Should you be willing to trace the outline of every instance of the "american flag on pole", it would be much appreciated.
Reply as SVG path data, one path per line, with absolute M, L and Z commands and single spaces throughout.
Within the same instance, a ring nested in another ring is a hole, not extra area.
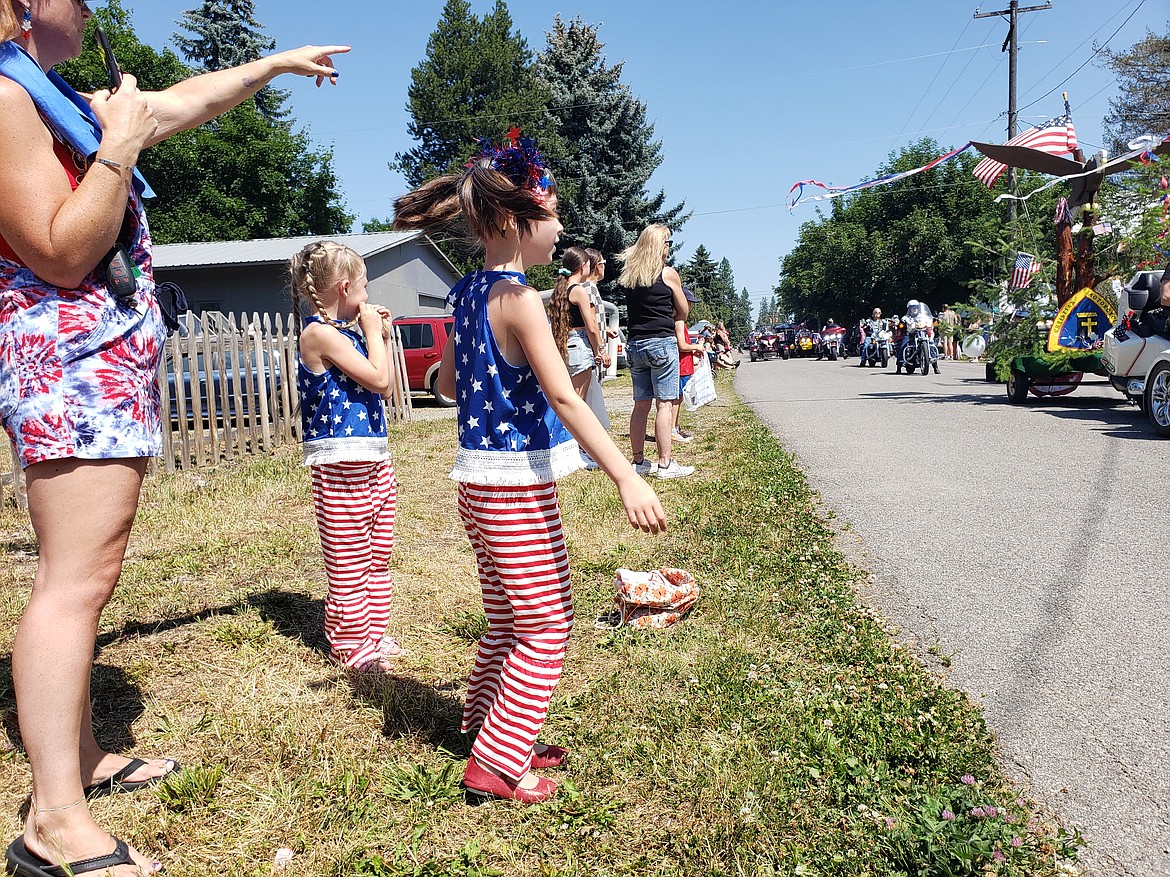
M 1023 289 L 1029 285 L 1033 277 L 1040 269 L 1038 261 L 1030 254 L 1018 252 L 1014 262 L 1011 278 L 1009 282 L 1009 289 Z
M 1050 120 L 1017 135 L 1004 145 L 1028 147 L 1055 155 L 1062 155 L 1074 152 L 1079 147 L 1071 117 L 1071 110 L 1066 100 L 1064 115 Z M 1007 168 L 1007 165 L 986 157 L 976 165 L 972 174 L 990 189 Z

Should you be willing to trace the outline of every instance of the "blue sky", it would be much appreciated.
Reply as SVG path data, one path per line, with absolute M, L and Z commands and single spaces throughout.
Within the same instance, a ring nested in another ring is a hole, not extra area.
M 624 61 L 623 81 L 646 103 L 665 157 L 651 184 L 666 191 L 670 204 L 684 199 L 695 215 L 674 237 L 684 261 L 701 242 L 718 258 L 729 258 L 739 287 L 748 289 L 754 303 L 767 296 L 779 277 L 780 259 L 794 246 L 801 223 L 817 216 L 812 203 L 788 212 L 783 204 L 791 184 L 806 177 L 844 186 L 869 178 L 890 152 L 926 135 L 947 148 L 973 139 L 1000 142 L 1006 137 L 1007 55 L 999 50 L 1008 30 L 1003 18 L 973 19 L 977 3 L 957 0 L 895 0 L 881 4 L 851 0 L 750 0 L 646 2 L 639 0 L 509 0 L 509 11 L 532 50 L 540 50 L 555 14 L 599 24 L 608 62 Z M 257 18 L 281 49 L 312 43 L 350 44 L 354 51 L 338 59 L 339 87 L 317 91 L 308 82 L 282 78 L 279 86 L 291 89 L 296 124 L 320 144 L 332 145 L 347 207 L 361 219 L 389 216 L 391 200 L 406 188 L 403 179 L 386 167 L 395 153 L 413 146 L 407 135 L 406 89 L 442 10 L 443 0 L 334 0 L 326 5 L 305 0 L 255 0 Z M 1170 10 L 1166 0 L 1052 0 L 1052 9 L 1022 15 L 1017 90 L 1021 128 L 1061 113 L 1061 90 L 1068 90 L 1078 137 L 1088 153 L 1102 146 L 1101 122 L 1117 89 L 1112 75 L 1091 58 L 1095 43 L 1124 51 L 1150 31 L 1163 32 Z M 182 12 L 199 6 L 198 0 L 125 0 L 140 39 L 157 48 L 169 44 Z M 983 12 L 1008 8 L 1008 0 L 982 1 Z M 478 15 L 491 10 L 491 0 L 471 0 Z M 559 177 L 571 176 L 572 168 L 556 168 Z

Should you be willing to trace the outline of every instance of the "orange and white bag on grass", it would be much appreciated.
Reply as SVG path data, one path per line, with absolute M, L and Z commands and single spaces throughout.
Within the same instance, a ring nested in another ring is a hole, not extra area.
M 618 569 L 615 574 L 615 602 L 620 612 L 622 625 L 640 629 L 665 629 L 680 620 L 692 607 L 699 597 L 699 589 L 695 577 L 686 570 L 675 568 L 663 568 L 648 572 Z

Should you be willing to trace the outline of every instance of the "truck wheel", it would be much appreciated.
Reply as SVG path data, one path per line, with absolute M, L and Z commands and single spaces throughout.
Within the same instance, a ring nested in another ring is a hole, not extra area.
M 1146 383 L 1145 398 L 1145 410 L 1151 426 L 1159 437 L 1170 437 L 1170 363 L 1160 362 L 1154 368 Z
M 456 403 L 455 399 L 447 397 L 439 392 L 437 388 L 437 371 L 435 375 L 432 379 L 430 387 L 430 392 L 440 406 L 446 408 L 455 407 Z
M 1029 379 L 1023 373 L 1013 369 L 1006 385 L 1006 390 L 1008 401 L 1013 404 L 1020 404 L 1024 402 L 1027 396 L 1029 384 Z

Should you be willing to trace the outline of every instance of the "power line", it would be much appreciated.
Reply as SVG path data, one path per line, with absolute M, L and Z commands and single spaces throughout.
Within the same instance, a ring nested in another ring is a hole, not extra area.
M 943 59 L 930 82 L 911 111 L 898 134 L 895 138 L 895 143 L 899 140 L 916 112 L 923 102 L 944 68 L 950 56 L 959 42 L 965 34 L 970 24 L 969 19 L 953 44 L 950 51 L 944 54 Z M 973 53 L 968 60 L 968 65 L 975 56 Z
M 1146 0 L 1141 0 L 1134 9 L 1102 45 L 1095 48 L 1092 54 L 1072 73 L 1051 89 L 1030 103 L 1026 104 L 1023 108 L 1030 107 L 1044 98 L 1059 90 L 1099 54 L 1103 50 L 1107 47 L 1109 43 L 1145 4 Z

